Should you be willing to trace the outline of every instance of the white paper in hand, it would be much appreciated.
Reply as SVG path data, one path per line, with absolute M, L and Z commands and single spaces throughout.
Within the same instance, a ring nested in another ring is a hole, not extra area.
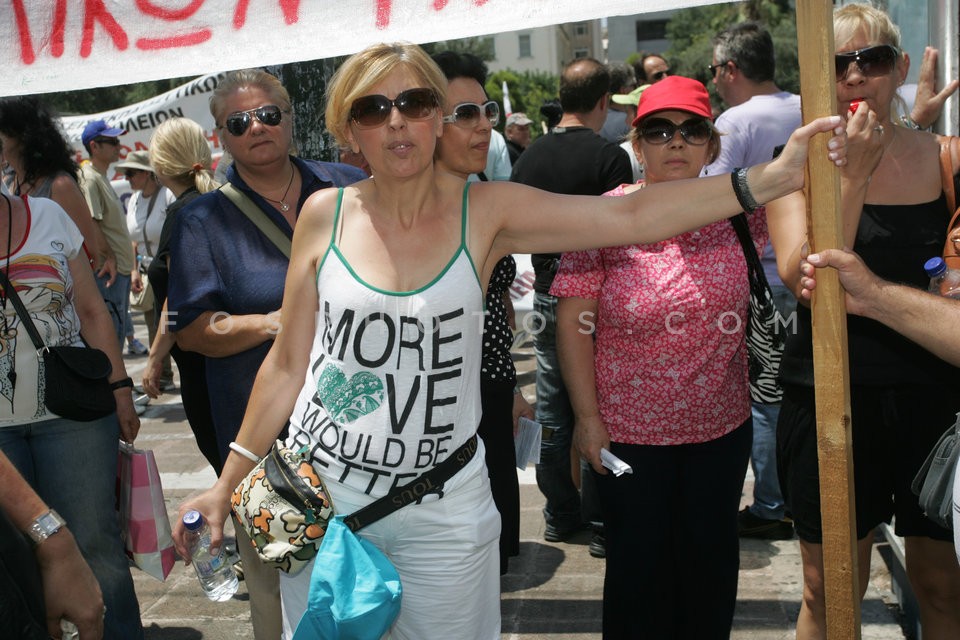
M 605 448 L 601 448 L 600 454 L 602 465 L 611 470 L 617 478 L 624 473 L 633 473 L 632 467 L 614 455 Z
M 518 429 L 515 438 L 515 444 L 516 464 L 518 469 L 524 470 L 528 463 L 539 463 L 540 459 L 541 437 L 541 427 L 540 423 L 521 416 L 518 421 Z

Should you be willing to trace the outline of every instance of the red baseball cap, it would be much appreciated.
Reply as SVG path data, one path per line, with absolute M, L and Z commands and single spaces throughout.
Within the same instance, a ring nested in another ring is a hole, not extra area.
M 676 110 L 688 112 L 708 119 L 713 120 L 712 110 L 709 95 L 704 85 L 696 80 L 678 75 L 666 76 L 663 80 L 649 86 L 642 94 L 639 101 L 637 114 L 631 125 L 635 127 L 646 117 L 655 112 L 667 110 Z

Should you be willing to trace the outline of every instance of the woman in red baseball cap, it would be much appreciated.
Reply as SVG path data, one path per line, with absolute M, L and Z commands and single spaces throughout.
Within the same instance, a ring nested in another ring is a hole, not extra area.
M 730 220 L 722 220 L 660 242 L 565 253 L 550 292 L 558 297 L 558 344 L 561 364 L 576 417 L 575 442 L 597 477 L 605 526 L 607 557 L 603 605 L 603 638 L 728 638 L 732 624 L 739 568 L 737 515 L 752 438 L 752 429 L 745 334 L 750 294 L 744 252 Z M 700 81 L 670 75 L 643 92 L 629 138 L 646 170 L 646 181 L 617 188 L 605 195 L 621 196 L 656 183 L 696 177 L 720 152 L 720 137 L 713 125 L 709 95 Z M 631 466 L 633 472 L 615 476 L 601 465 L 601 449 L 606 449 Z M 750 232 L 759 251 L 768 237 L 763 213 L 748 216 Z

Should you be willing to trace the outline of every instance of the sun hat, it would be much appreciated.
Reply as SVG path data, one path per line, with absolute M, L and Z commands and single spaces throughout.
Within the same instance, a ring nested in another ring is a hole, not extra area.
M 637 106 L 644 91 L 652 85 L 648 84 L 644 84 L 626 94 L 612 94 L 611 99 L 615 104 Z
M 507 117 L 505 126 L 517 125 L 524 126 L 534 122 L 529 118 L 522 112 L 516 112 L 511 114 Z
M 133 169 L 151 172 L 155 172 L 151 166 L 149 160 L 149 154 L 147 150 L 137 150 L 129 152 L 124 160 L 116 164 L 115 168 L 120 170 L 125 169 Z
M 713 120 L 712 110 L 709 95 L 704 85 L 699 81 L 686 77 L 673 75 L 669 76 L 654 84 L 644 91 L 639 101 L 637 114 L 631 125 L 636 127 L 640 121 L 652 113 L 667 110 L 675 110 L 684 111 Z
M 92 121 L 85 126 L 81 137 L 83 145 L 88 145 L 90 141 L 97 137 L 117 137 L 125 134 L 126 130 L 119 128 L 111 128 L 103 119 Z

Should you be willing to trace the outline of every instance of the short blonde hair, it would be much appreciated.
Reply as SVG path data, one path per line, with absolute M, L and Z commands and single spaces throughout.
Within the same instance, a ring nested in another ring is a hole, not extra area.
M 899 28 L 895 25 L 886 12 L 870 4 L 857 3 L 844 5 L 836 9 L 833 15 L 835 44 L 838 48 L 850 41 L 861 28 L 871 43 L 892 45 L 900 49 L 901 35 Z
M 165 121 L 158 127 L 150 139 L 149 148 L 150 162 L 156 174 L 164 177 L 184 186 L 194 186 L 201 194 L 215 189 L 220 185 L 213 179 L 212 168 L 212 154 L 202 126 L 189 118 L 177 117 Z
M 275 76 L 260 69 L 253 68 L 233 71 L 229 72 L 220 80 L 209 101 L 209 108 L 218 128 L 224 126 L 223 118 L 228 114 L 223 113 L 224 104 L 228 96 L 237 90 L 247 87 L 255 87 L 259 88 L 271 96 L 283 112 L 292 113 L 292 106 L 289 94 L 284 86 Z
M 833 14 L 835 46 L 839 48 L 851 41 L 858 31 L 862 30 L 870 43 L 891 45 L 897 48 L 899 52 L 896 62 L 897 68 L 904 63 L 904 52 L 900 49 L 901 35 L 899 27 L 894 23 L 886 12 L 870 4 L 862 3 L 843 5 L 836 9 Z M 909 114 L 909 109 L 899 93 L 895 93 L 892 100 L 894 106 L 894 110 L 902 113 Z
M 356 99 L 369 94 L 371 89 L 399 66 L 405 66 L 422 80 L 425 87 L 435 91 L 439 105 L 445 104 L 447 81 L 440 69 L 428 54 L 419 46 L 408 42 L 397 42 L 372 45 L 348 58 L 337 70 L 328 84 L 325 116 L 327 128 L 341 146 L 349 146 L 348 137 L 351 107 Z

